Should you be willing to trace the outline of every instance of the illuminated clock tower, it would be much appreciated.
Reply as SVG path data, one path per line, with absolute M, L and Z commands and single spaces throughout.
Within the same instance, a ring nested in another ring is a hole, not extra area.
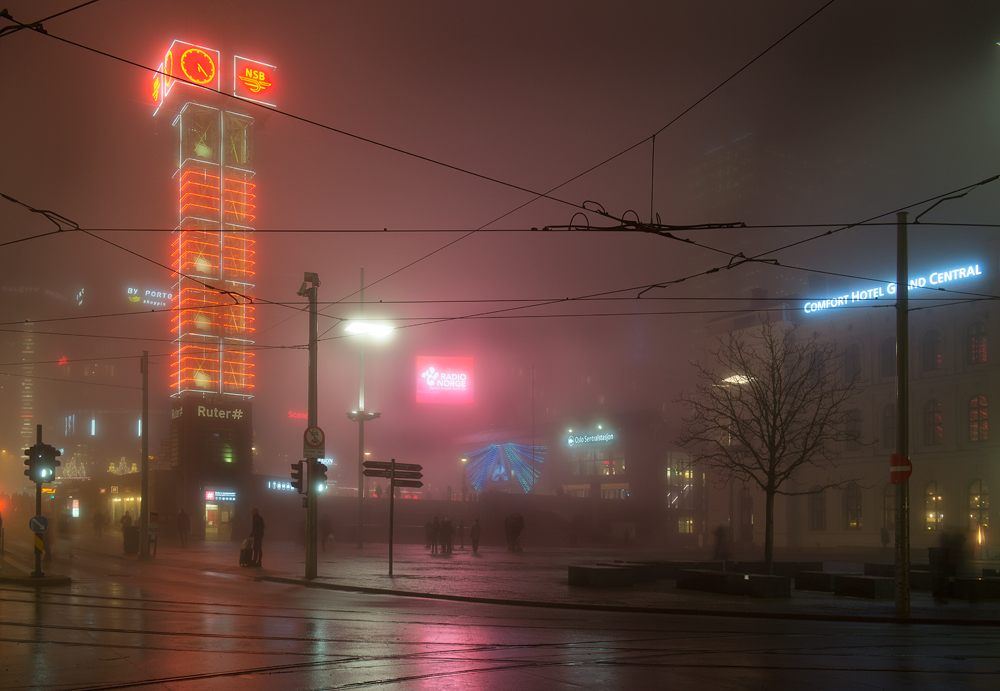
M 171 247 L 175 281 L 173 330 L 175 338 L 171 370 L 173 405 L 171 432 L 171 464 L 175 471 L 175 503 L 191 515 L 193 526 L 204 527 L 206 539 L 229 539 L 252 468 L 252 421 L 255 252 L 253 234 L 256 206 L 254 123 L 247 100 L 272 105 L 263 99 L 272 97 L 274 66 L 236 56 L 224 61 L 220 51 L 177 40 L 168 49 L 151 88 L 157 117 L 167 119 L 177 128 L 179 149 L 174 178 L 178 204 L 178 222 Z M 223 78 L 231 78 L 232 90 L 222 91 Z

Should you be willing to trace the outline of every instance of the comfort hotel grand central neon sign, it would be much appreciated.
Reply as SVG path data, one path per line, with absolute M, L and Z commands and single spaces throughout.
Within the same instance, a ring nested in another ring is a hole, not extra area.
M 895 295 L 897 287 L 895 283 L 889 283 L 888 285 L 857 291 L 838 297 L 817 301 L 806 301 L 803 306 L 803 312 L 809 314 L 862 302 L 878 300 L 889 295 Z M 976 278 L 984 274 L 979 263 L 967 266 L 932 272 L 928 275 L 915 278 L 909 280 L 909 289 L 922 288 L 932 289 L 953 282 Z

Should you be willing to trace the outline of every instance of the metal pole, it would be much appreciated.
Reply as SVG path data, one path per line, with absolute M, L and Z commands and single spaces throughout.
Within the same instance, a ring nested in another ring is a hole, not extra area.
M 909 398 L 908 389 L 909 377 L 908 354 L 908 288 L 907 212 L 897 212 L 896 340 L 897 349 L 896 376 L 897 387 L 896 406 L 896 447 L 899 454 L 909 459 Z M 909 481 L 896 485 L 895 503 L 896 507 L 895 548 L 895 612 L 898 617 L 910 616 L 910 543 L 909 520 Z
M 31 574 L 32 577 L 41 577 L 45 575 L 41 568 L 41 559 L 44 548 L 44 533 L 35 533 L 35 547 L 34 551 L 35 561 L 35 566 L 34 570 Z M 36 482 L 36 487 L 35 516 L 42 516 L 41 500 L 42 491 L 42 482 Z M 42 441 L 42 424 L 36 425 L 36 444 L 41 447 Z
M 359 339 L 360 361 L 360 381 L 358 417 L 359 431 L 358 468 L 358 536 L 357 545 L 358 549 L 363 549 L 363 536 L 364 478 L 363 472 L 364 454 L 364 430 L 365 412 L 364 389 L 364 337 Z M 360 275 L 360 296 L 361 316 L 363 320 L 364 304 L 364 270 L 361 266 Z
M 312 284 L 309 290 L 309 338 L 308 427 L 318 426 L 317 382 L 318 376 L 317 348 L 318 336 L 318 323 L 317 310 L 319 279 L 316 273 L 305 273 L 305 280 Z M 306 478 L 307 522 L 305 578 L 310 579 L 317 578 L 317 506 L 319 494 L 313 484 L 315 476 L 315 465 L 319 460 L 311 458 L 306 460 Z
M 531 490 L 533 494 L 535 493 L 536 473 L 535 463 L 536 455 L 535 419 L 535 369 L 532 365 L 531 372 L 532 398 L 532 477 Z
M 141 450 L 140 520 L 140 558 L 149 558 L 149 475 L 148 418 L 149 412 L 148 408 L 149 390 L 148 365 L 148 351 L 143 350 L 141 361 L 142 385 L 142 406 L 140 426 Z
M 390 479 L 389 488 L 390 492 L 389 531 L 389 575 L 393 576 L 393 541 L 394 519 L 394 496 L 395 486 L 394 482 L 395 476 L 395 459 L 391 459 L 390 468 Z

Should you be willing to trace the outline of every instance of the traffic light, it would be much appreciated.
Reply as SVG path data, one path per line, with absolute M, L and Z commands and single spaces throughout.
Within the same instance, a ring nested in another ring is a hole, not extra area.
M 303 492 L 303 479 L 302 468 L 303 462 L 299 460 L 298 462 L 290 464 L 292 469 L 291 476 L 291 484 L 299 494 Z
M 318 460 L 315 460 L 312 466 L 315 478 L 312 478 L 311 483 L 317 494 L 325 492 L 327 487 L 327 466 Z
M 24 463 L 28 468 L 23 472 L 32 482 L 39 483 L 52 482 L 55 478 L 55 469 L 62 464 L 56 458 L 62 454 L 55 448 L 46 444 L 39 443 L 23 451 L 27 458 Z

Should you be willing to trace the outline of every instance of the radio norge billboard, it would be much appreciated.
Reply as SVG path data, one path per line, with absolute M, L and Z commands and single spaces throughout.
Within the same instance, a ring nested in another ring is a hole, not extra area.
M 417 356 L 416 361 L 416 403 L 472 404 L 474 387 L 473 378 L 473 357 L 445 357 Z

